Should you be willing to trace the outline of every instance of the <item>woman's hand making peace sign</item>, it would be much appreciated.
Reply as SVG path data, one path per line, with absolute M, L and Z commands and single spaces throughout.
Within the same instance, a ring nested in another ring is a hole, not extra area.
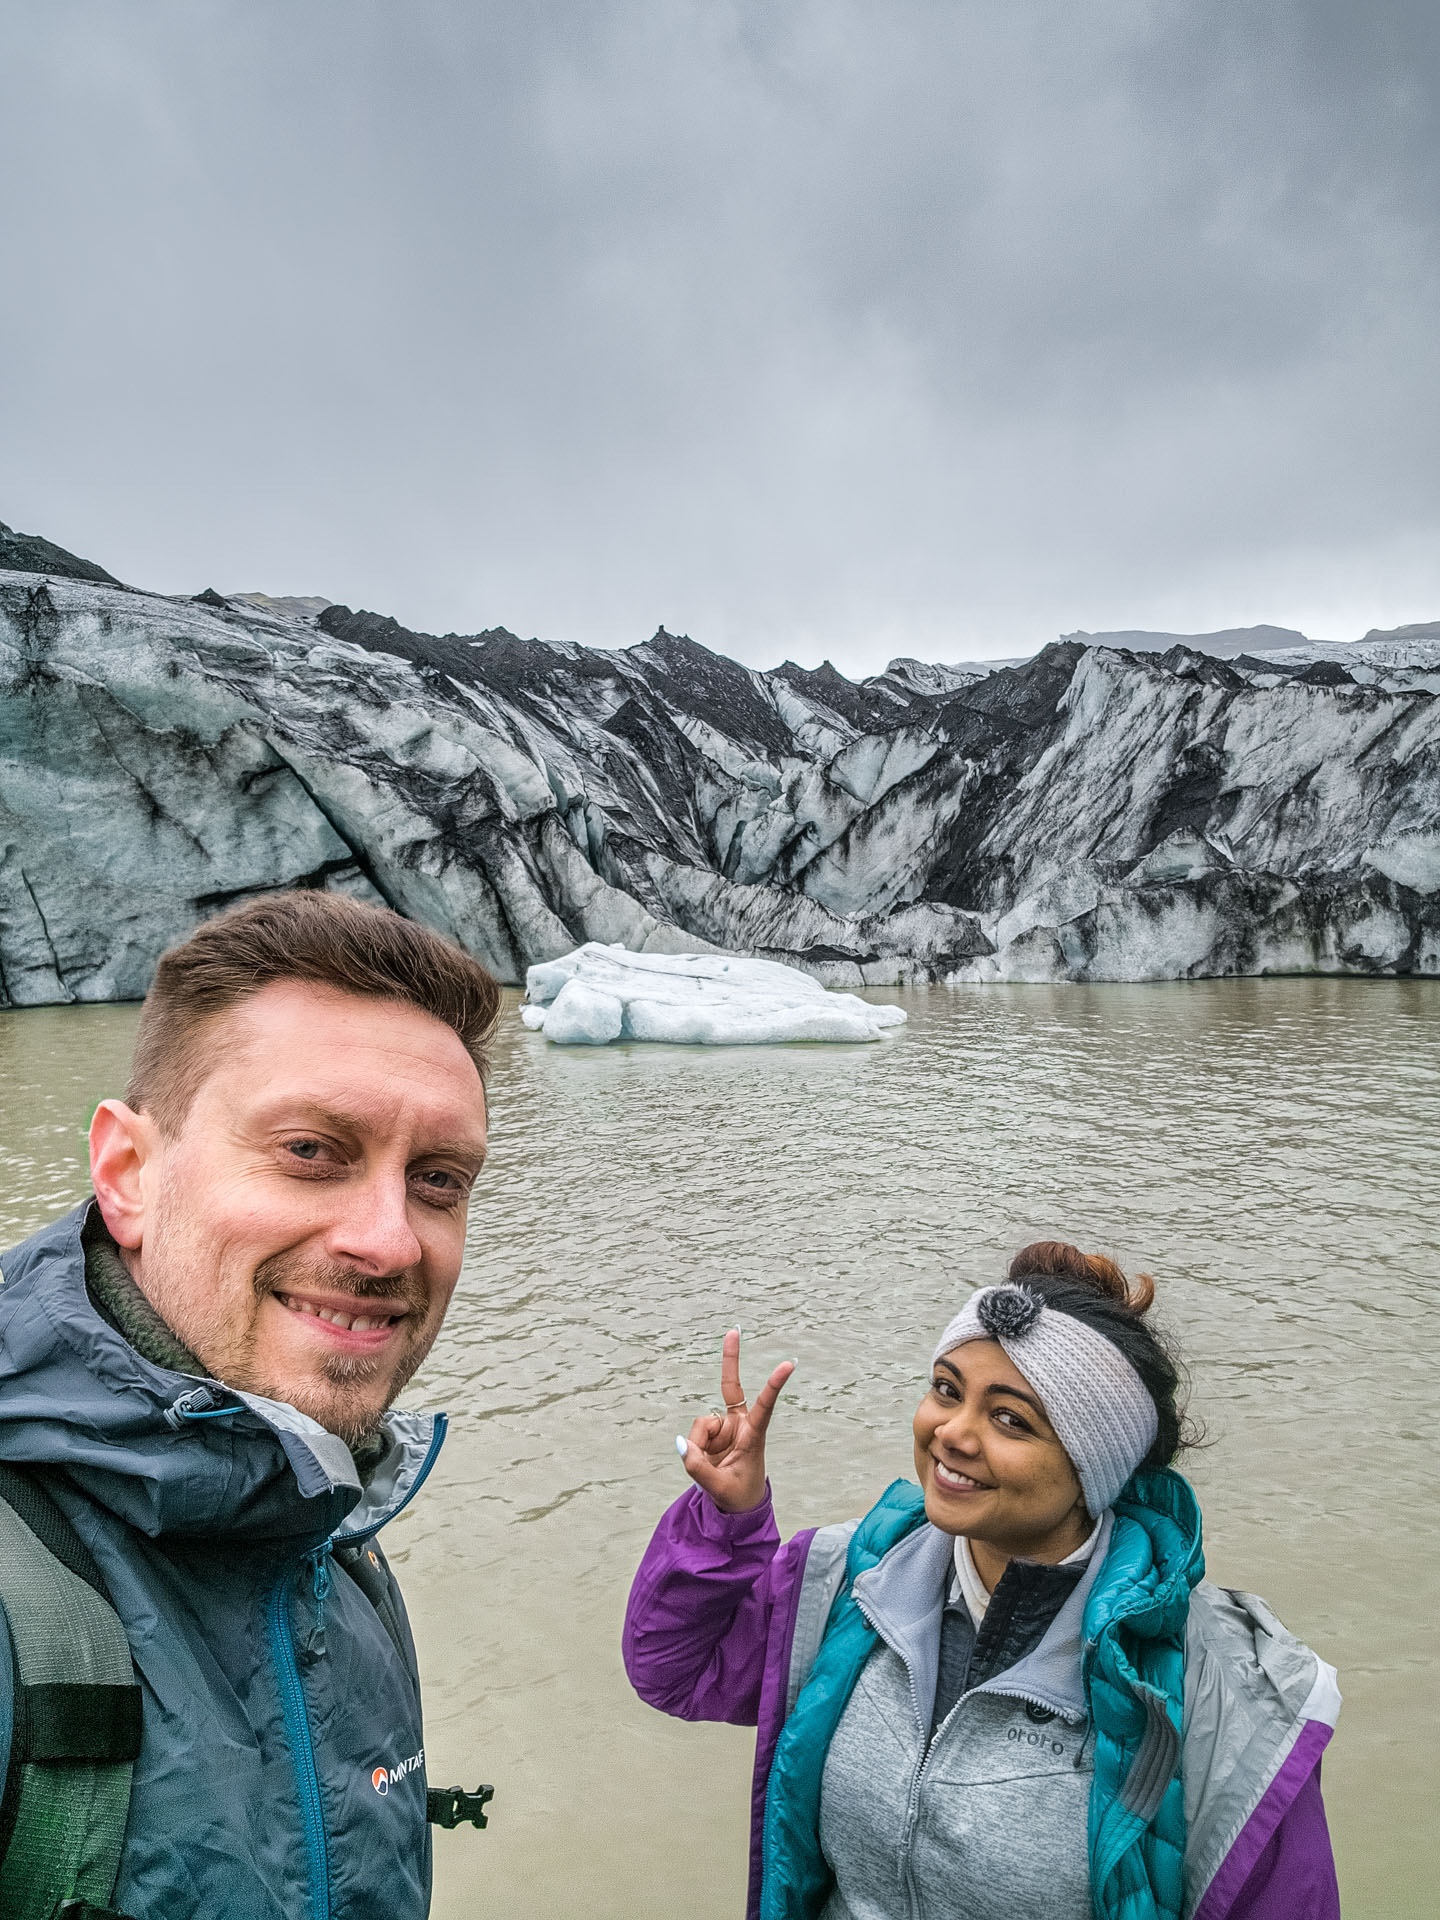
M 723 1512 L 740 1513 L 761 1504 L 765 1493 L 764 1436 L 781 1390 L 795 1368 L 794 1361 L 784 1361 L 773 1370 L 751 1407 L 747 1405 L 739 1375 L 740 1330 L 734 1328 L 723 1337 L 721 1368 L 721 1397 L 725 1413 L 697 1416 L 687 1438 L 677 1437 L 676 1445 L 689 1475 Z

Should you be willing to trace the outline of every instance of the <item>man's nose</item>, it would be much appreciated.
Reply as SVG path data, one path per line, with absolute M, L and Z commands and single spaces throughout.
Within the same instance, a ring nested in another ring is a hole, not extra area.
M 340 1210 L 327 1238 L 332 1255 L 378 1275 L 402 1273 L 418 1263 L 423 1251 L 410 1220 L 408 1184 L 402 1176 L 378 1174 L 345 1190 Z

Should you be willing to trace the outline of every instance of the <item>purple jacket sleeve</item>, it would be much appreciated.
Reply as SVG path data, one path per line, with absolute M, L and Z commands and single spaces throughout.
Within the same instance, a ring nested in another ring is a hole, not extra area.
M 1340 1920 L 1340 1904 L 1337 1880 L 1320 1785 L 1318 1760 L 1283 1815 L 1227 1911 L 1226 1920 Z
M 624 1663 L 633 1687 L 645 1702 L 679 1718 L 755 1725 L 760 1718 L 768 1666 L 774 1666 L 773 1632 L 778 1608 L 787 1629 L 809 1534 L 781 1547 L 768 1489 L 762 1504 L 742 1514 L 724 1514 L 698 1487 L 690 1487 L 661 1518 L 632 1584 L 623 1636 Z

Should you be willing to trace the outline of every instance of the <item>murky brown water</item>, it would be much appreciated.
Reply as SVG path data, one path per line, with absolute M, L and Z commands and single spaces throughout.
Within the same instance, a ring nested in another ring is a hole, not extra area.
M 1035 1236 L 1061 1234 L 1156 1271 L 1170 1320 L 1188 1349 L 1214 1445 L 1195 1461 L 1215 1578 L 1256 1590 L 1339 1667 L 1347 1706 L 1324 1775 L 1349 1920 L 1429 1920 L 1439 1879 L 1440 1718 L 1440 1288 L 1437 1278 L 1440 985 L 1296 979 L 1163 987 L 926 989 L 897 994 L 912 1020 L 896 1041 L 855 1049 L 561 1051 L 509 1024 L 494 1079 L 494 1153 L 472 1221 L 469 1269 L 442 1343 L 409 1398 L 450 1409 L 455 1430 L 431 1486 L 388 1536 L 403 1570 L 426 1675 L 431 1780 L 492 1779 L 499 1789 L 491 1830 L 436 1835 L 438 1919 L 732 1920 L 741 1910 L 750 1735 L 667 1722 L 628 1695 L 617 1650 L 627 1582 L 656 1515 L 684 1484 L 671 1437 L 714 1392 L 713 1353 L 727 1324 L 744 1325 L 756 1370 L 794 1354 L 801 1369 L 773 1433 L 772 1473 L 785 1528 L 857 1514 L 909 1460 L 908 1422 L 930 1340 L 969 1281 L 996 1278 L 1010 1250 Z M 0 1014 L 0 1227 L 7 1245 L 84 1192 L 82 1130 L 95 1100 L 122 1086 L 133 1008 Z

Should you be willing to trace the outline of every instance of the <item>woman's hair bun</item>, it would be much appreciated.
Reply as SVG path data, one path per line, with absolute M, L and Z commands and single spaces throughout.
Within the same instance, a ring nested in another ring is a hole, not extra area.
M 1121 1306 L 1137 1316 L 1146 1313 L 1155 1299 L 1154 1278 L 1142 1273 L 1129 1280 L 1117 1262 L 1102 1254 L 1087 1254 L 1072 1244 L 1056 1241 L 1039 1241 L 1024 1248 L 1011 1260 L 1006 1279 L 1013 1284 L 1036 1276 L 1069 1280 Z

